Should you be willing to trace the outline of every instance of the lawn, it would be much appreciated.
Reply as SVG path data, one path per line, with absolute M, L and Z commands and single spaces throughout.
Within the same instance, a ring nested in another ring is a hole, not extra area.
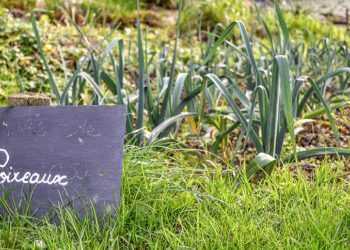
M 54 225 L 43 219 L 39 220 L 16 214 L 12 217 L 1 221 L 1 248 L 20 249 L 161 249 L 169 248 L 174 249 L 349 249 L 349 231 L 350 215 L 348 205 L 350 201 L 348 176 L 344 170 L 344 164 L 340 161 L 325 160 L 316 168 L 297 169 L 293 166 L 287 165 L 277 170 L 266 179 L 250 183 L 242 176 L 239 187 L 234 177 L 236 166 L 216 164 L 199 156 L 188 159 L 188 152 L 175 146 L 171 148 L 163 146 L 161 141 L 146 148 L 140 148 L 133 146 L 126 146 L 123 168 L 123 186 L 121 190 L 121 200 L 117 218 L 106 217 L 99 223 L 94 214 L 84 219 L 78 219 L 72 211 L 58 210 L 60 225 Z

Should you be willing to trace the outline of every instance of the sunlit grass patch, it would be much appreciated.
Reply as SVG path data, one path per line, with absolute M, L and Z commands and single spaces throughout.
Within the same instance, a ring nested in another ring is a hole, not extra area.
M 349 225 L 350 213 L 348 206 L 350 201 L 349 184 L 342 173 L 342 161 L 325 161 L 315 170 L 312 182 L 300 169 L 293 172 L 288 170 L 289 165 L 279 169 L 266 179 L 251 183 L 245 182 L 237 189 L 233 173 L 236 167 L 216 164 L 203 160 L 196 165 L 191 161 L 187 161 L 188 152 L 174 148 L 166 148 L 160 145 L 141 148 L 127 145 L 125 153 L 121 199 L 117 220 L 108 216 L 103 223 L 91 217 L 81 220 L 71 212 L 62 210 L 59 214 L 60 225 L 54 225 L 45 220 L 38 220 L 18 215 L 12 220 L 2 216 L 0 236 L 1 248 L 22 248 L 75 249 L 79 248 L 90 249 L 116 249 L 120 248 L 137 249 L 162 249 L 166 248 L 205 249 L 277 249 L 344 248 L 349 247 L 348 239 L 350 235 Z

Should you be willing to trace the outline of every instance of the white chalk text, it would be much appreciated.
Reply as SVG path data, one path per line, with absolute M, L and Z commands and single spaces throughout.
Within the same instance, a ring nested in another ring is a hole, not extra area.
M 63 175 L 53 174 L 46 174 L 48 173 L 41 174 L 34 172 L 30 172 L 28 171 L 23 173 L 14 171 L 13 167 L 7 167 L 10 157 L 8 151 L 0 148 L 0 153 L 1 159 L 0 163 L 0 184 L 11 183 L 16 182 L 14 183 L 33 184 L 41 184 L 52 185 L 56 184 L 57 185 L 64 186 L 68 185 L 67 176 Z M 1 171 L 1 170 L 6 169 L 10 171 Z

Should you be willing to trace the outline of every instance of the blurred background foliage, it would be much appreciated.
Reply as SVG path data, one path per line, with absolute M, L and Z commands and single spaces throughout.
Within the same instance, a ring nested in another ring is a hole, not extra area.
M 33 91 L 45 91 L 47 78 L 40 60 L 36 44 L 29 20 L 29 13 L 35 8 L 47 9 L 51 13 L 36 15 L 39 21 L 44 48 L 53 71 L 57 73 L 58 83 L 64 76 L 62 72 L 62 59 L 66 60 L 67 68 L 74 70 L 76 63 L 82 55 L 86 53 L 91 43 L 95 44 L 108 34 L 113 27 L 117 27 L 116 36 L 121 36 L 130 47 L 136 46 L 136 0 L 102 0 L 98 1 L 82 0 L 1 0 L 0 5 L 0 85 L 9 87 L 0 89 L 0 100 L 4 100 L 8 93 L 20 85 L 19 81 L 25 82 L 26 90 Z M 258 20 L 253 1 L 245 0 L 185 0 L 181 20 L 181 44 L 178 55 L 180 59 L 179 62 L 186 64 L 189 59 L 199 60 L 200 43 L 205 42 L 208 36 L 218 23 L 224 26 L 234 20 L 240 20 L 244 21 L 253 39 L 261 39 L 261 44 L 268 44 L 267 36 Z M 173 48 L 177 15 L 177 6 L 175 0 L 142 0 L 141 5 L 140 18 L 147 35 L 149 50 L 151 54 L 163 47 Z M 349 41 L 349 36 L 344 27 L 336 26 L 328 22 L 310 17 L 309 13 L 296 7 L 284 13 L 286 21 L 289 27 L 292 40 L 303 40 L 306 46 L 326 36 L 332 39 Z M 265 3 L 259 6 L 272 33 L 277 34 L 278 30 L 271 5 Z M 130 59 L 137 55 L 137 51 L 129 48 L 125 51 L 126 57 Z M 72 25 L 73 21 L 79 26 L 85 37 Z M 129 67 L 136 66 L 137 61 L 129 60 Z M 236 29 L 234 39 L 239 40 L 240 36 Z M 130 76 L 128 80 L 132 80 Z

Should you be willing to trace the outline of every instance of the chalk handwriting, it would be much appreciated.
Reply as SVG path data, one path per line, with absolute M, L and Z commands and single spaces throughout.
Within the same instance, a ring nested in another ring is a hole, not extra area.
M 72 131 L 66 134 L 65 137 L 68 138 L 75 136 L 79 136 L 80 141 L 82 144 L 81 137 L 85 135 L 91 137 L 98 137 L 102 135 L 102 133 L 97 132 L 93 123 L 89 123 L 86 119 L 82 124 L 78 125 L 78 127 Z
M 45 130 L 43 122 L 38 120 L 39 119 L 37 114 L 37 116 L 32 117 L 25 119 L 24 120 L 14 124 L 10 124 L 6 121 L 3 121 L 1 125 L 2 127 L 2 133 L 7 136 L 9 137 L 27 133 L 31 133 L 39 137 L 43 137 L 47 135 L 47 131 Z
M 17 172 L 10 166 L 8 169 L 11 171 L 0 171 L 0 184 L 9 183 L 14 183 L 12 182 L 27 184 L 44 184 L 51 185 L 56 184 L 61 186 L 65 186 L 68 185 L 68 177 L 65 175 L 60 175 L 56 174 L 56 175 L 46 173 L 42 174 L 34 172 L 34 173 L 28 171 L 23 174 L 24 173 Z M 4 161 L 0 163 L 0 168 L 4 169 L 5 168 L 6 168 L 10 159 L 10 157 L 6 149 L 0 149 L 0 155 L 1 153 L 5 157 Z
M 74 176 L 73 174 L 72 177 L 68 178 L 70 180 L 79 179 L 77 180 L 82 180 L 86 177 L 88 173 L 86 169 L 85 168 L 81 166 L 79 162 L 74 162 L 74 163 L 67 167 L 71 172 L 74 172 Z

